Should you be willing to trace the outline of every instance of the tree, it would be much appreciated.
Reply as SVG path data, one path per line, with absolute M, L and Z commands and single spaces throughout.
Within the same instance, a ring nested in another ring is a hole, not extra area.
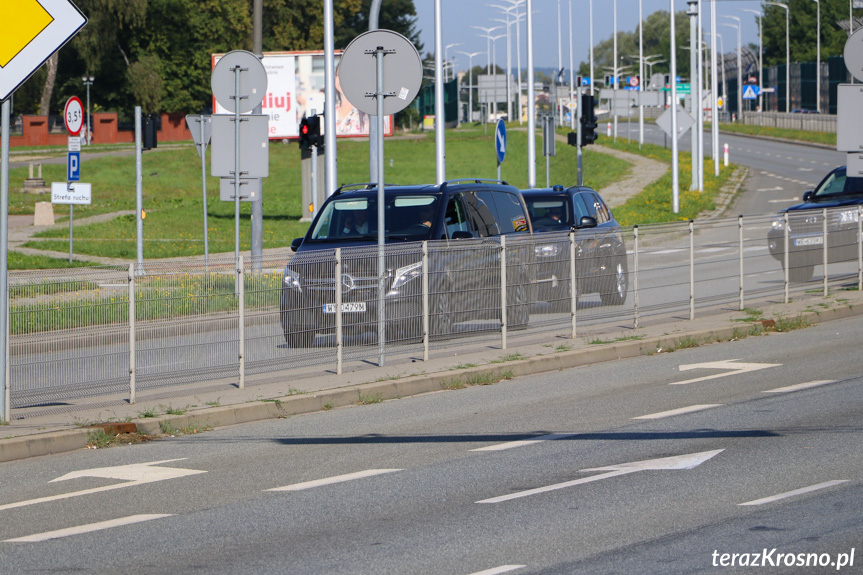
M 817 58 L 817 12 L 819 4 L 810 0 L 789 0 L 790 15 L 789 30 L 791 62 L 815 62 Z M 763 57 L 765 67 L 786 64 L 786 10 L 774 5 L 762 4 L 763 19 L 762 23 L 764 52 Z M 837 22 L 848 19 L 848 5 L 820 0 L 821 18 L 821 58 L 823 62 L 829 57 L 843 54 L 847 33 L 839 27 Z

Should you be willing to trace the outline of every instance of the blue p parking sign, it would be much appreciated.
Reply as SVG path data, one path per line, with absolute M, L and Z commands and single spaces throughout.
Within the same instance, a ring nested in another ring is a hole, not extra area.
M 68 152 L 67 161 L 67 181 L 80 181 L 80 152 Z

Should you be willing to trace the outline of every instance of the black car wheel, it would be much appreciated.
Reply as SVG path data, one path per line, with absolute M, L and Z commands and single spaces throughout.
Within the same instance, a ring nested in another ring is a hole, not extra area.
M 451 334 L 454 322 L 449 303 L 449 293 L 445 291 L 436 294 L 431 299 L 430 315 L 431 314 L 429 331 L 432 337 L 443 337 Z
M 625 258 L 621 258 L 615 263 L 610 280 L 600 294 L 603 305 L 623 305 L 626 300 L 628 288 L 628 276 L 627 263 Z
M 509 329 L 525 329 L 529 321 L 529 314 L 530 302 L 528 285 L 525 277 L 519 277 L 518 281 L 507 288 L 508 293 L 507 299 L 509 303 L 507 307 L 507 322 Z

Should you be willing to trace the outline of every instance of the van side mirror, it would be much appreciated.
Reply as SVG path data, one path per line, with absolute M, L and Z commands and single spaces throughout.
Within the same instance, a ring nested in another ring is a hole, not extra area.
M 585 216 L 581 218 L 580 225 L 577 227 L 582 228 L 593 228 L 597 226 L 597 222 L 596 218 L 589 216 Z
M 814 195 L 814 191 L 809 190 L 805 192 L 802 197 L 803 202 L 810 202 Z
M 473 238 L 472 232 L 467 231 L 459 230 L 452 233 L 451 239 L 469 239 Z
M 296 238 L 292 241 L 290 246 L 292 251 L 297 252 L 299 247 L 303 242 L 304 238 L 300 237 L 301 238 Z

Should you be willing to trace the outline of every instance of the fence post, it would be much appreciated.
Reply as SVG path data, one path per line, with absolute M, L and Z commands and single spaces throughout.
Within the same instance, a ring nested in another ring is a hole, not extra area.
M 789 256 L 789 219 L 788 212 L 784 212 L 784 250 L 783 254 L 784 262 L 784 303 L 789 304 L 789 263 L 790 265 Z
M 857 236 L 858 258 L 858 291 L 863 290 L 863 217 L 863 206 L 858 205 L 857 212 Z
M 570 231 L 569 236 L 570 289 L 571 319 L 571 339 L 575 339 L 577 334 L 576 328 L 577 322 L 576 318 L 577 308 L 577 301 L 578 297 L 577 290 L 576 261 L 576 256 L 575 235 L 574 231 Z
M 429 271 L 428 248 L 428 240 L 422 242 L 422 321 L 423 343 L 423 361 L 429 361 L 430 326 L 429 309 Z
M 501 278 L 501 345 L 503 350 L 507 348 L 507 287 L 506 252 L 506 235 L 500 235 L 501 242 L 500 246 L 501 254 L 500 260 L 501 264 L 500 274 Z
M 695 320 L 695 295 L 694 266 L 694 261 L 695 257 L 694 252 L 694 221 L 690 219 L 689 224 L 690 254 L 690 320 Z
M 639 229 L 638 225 L 633 226 L 634 238 L 633 274 L 634 308 L 634 329 L 638 329 L 639 317 L 639 286 L 638 281 L 639 273 Z
M 741 311 L 745 308 L 744 301 L 744 253 L 743 249 L 744 247 L 743 220 L 743 216 L 739 214 L 738 218 L 739 264 L 739 308 Z
M 135 363 L 136 355 L 136 330 L 135 326 L 136 318 L 135 285 L 135 264 L 129 264 L 128 271 L 128 296 L 129 334 L 129 344 L 130 404 L 136 403 L 136 367 Z
M 822 209 L 823 220 L 822 224 L 823 242 L 823 293 L 824 297 L 828 297 L 828 252 L 827 219 L 827 208 Z
M 237 268 L 236 273 L 237 277 L 238 297 L 238 351 L 239 373 L 239 381 L 238 385 L 239 389 L 244 389 L 245 363 L 244 351 L 245 335 L 244 325 L 245 321 L 245 308 L 244 304 L 245 294 L 245 287 L 244 282 L 245 278 L 244 269 L 244 256 L 239 256 L 237 263 Z
M 341 248 L 336 248 L 335 253 L 335 273 L 334 271 L 335 303 L 336 312 L 335 321 L 336 346 L 337 372 L 338 376 L 342 374 L 343 338 L 343 327 L 342 304 L 343 297 L 342 290 L 342 269 Z

